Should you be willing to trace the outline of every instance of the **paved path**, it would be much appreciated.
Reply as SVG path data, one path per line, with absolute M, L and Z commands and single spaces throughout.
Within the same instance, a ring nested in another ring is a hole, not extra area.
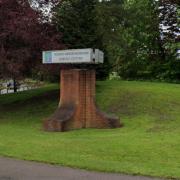
M 27 161 L 17 160 L 6 158 L 0 158 L 0 180 L 157 180 L 159 179 L 155 179 L 146 177 L 132 176 L 116 174 L 103 173 L 93 172 L 88 172 L 88 171 L 69 168 L 57 166 L 49 165 L 41 163 L 29 162 Z

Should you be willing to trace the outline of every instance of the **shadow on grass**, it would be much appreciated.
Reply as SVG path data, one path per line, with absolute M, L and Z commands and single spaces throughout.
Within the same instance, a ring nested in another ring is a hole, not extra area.
M 0 103 L 0 109 L 9 110 L 11 110 L 21 107 L 29 106 L 41 104 L 47 101 L 47 102 L 50 101 L 57 101 L 58 103 L 59 95 L 59 90 L 52 90 L 47 92 L 46 92 L 39 95 L 36 95 L 28 98 L 24 100 L 18 99 L 14 100 L 16 101 L 5 103 L 6 104 L 2 103 L 4 102 Z M 10 96 L 9 98 L 11 98 Z

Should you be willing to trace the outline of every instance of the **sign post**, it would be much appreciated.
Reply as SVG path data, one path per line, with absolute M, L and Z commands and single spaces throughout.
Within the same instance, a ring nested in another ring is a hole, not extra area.
M 61 86 L 59 106 L 58 107 L 52 116 L 46 119 L 43 124 L 44 130 L 53 132 L 57 131 L 61 132 L 75 129 L 88 128 L 116 128 L 121 126 L 118 118 L 116 117 L 108 116 L 104 113 L 100 111 L 97 107 L 95 103 L 95 90 L 96 74 L 95 70 L 85 69 L 61 69 Z M 43 52 L 43 64 L 53 64 L 57 63 L 64 64 L 96 64 L 103 63 L 104 59 L 104 55 L 103 52 L 97 49 L 96 50 L 90 49 L 78 49 L 74 50 L 50 51 Z

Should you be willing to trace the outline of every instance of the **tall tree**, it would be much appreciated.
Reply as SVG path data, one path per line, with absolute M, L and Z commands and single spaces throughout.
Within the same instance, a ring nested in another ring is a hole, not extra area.
M 58 31 L 62 33 L 63 34 L 62 39 L 64 44 L 69 48 L 96 48 L 100 49 L 104 51 L 105 50 L 102 44 L 102 39 L 101 34 L 99 34 L 97 30 L 98 28 L 96 7 L 98 3 L 98 0 L 65 0 L 60 2 L 58 6 L 57 6 L 54 14 L 53 21 L 57 26 Z M 109 73 L 109 67 L 107 58 L 105 56 L 105 61 L 104 65 L 101 65 L 97 67 L 97 76 L 100 78 L 105 78 Z M 85 68 L 89 68 L 89 66 L 85 66 Z
M 160 25 L 161 39 L 160 44 L 163 50 L 164 54 L 164 62 L 162 68 L 163 71 L 161 75 L 163 78 L 172 80 L 175 79 L 180 80 L 180 62 L 177 57 L 178 55 L 177 53 L 180 48 L 180 1 L 176 0 L 159 0 L 159 12 L 160 16 L 159 21 L 160 19 Z
M 39 64 L 40 66 L 41 52 L 43 49 L 56 48 L 61 48 L 62 44 L 59 39 L 60 39 L 60 35 L 55 30 L 52 26 L 47 23 L 43 23 L 43 21 L 40 16 L 39 12 L 38 12 L 31 8 L 30 4 L 29 4 L 28 0 L 1 0 L 0 3 L 0 54 L 0 77 L 8 77 L 14 79 L 14 81 L 20 77 L 27 75 L 31 72 L 32 68 Z
M 114 70 L 119 72 L 120 76 L 124 78 L 151 78 L 151 76 L 154 76 L 154 69 L 152 64 L 158 64 L 159 59 L 160 59 L 158 42 L 159 32 L 158 12 L 156 7 L 156 3 L 152 0 L 115 0 L 110 1 L 102 1 L 99 8 L 100 26 L 100 31 L 104 33 L 104 42 L 108 52 L 110 59 L 114 66 Z M 146 11 L 143 10 L 146 9 Z
M 97 25 L 95 19 L 95 8 L 97 1 L 98 0 L 65 0 L 61 2 L 57 8 L 56 13 L 54 17 L 54 20 L 57 25 L 58 30 L 63 33 L 63 35 L 62 39 L 64 43 L 65 44 L 70 48 L 90 48 L 90 47 L 94 48 L 99 46 L 98 41 L 99 40 L 96 33 L 96 29 Z

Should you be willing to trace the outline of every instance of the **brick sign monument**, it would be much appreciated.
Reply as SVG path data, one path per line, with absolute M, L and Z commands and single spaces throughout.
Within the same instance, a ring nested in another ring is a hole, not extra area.
M 45 131 L 50 131 L 54 132 L 59 131 L 59 132 L 71 130 L 75 129 L 88 128 L 115 128 L 120 127 L 119 119 L 115 117 L 111 117 L 100 111 L 97 107 L 95 103 L 95 93 L 96 73 L 94 69 L 75 69 L 61 69 L 61 82 L 60 99 L 59 106 L 56 110 L 52 116 L 45 120 L 43 126 Z M 60 63 L 63 64 L 98 64 L 104 62 L 104 54 L 100 50 L 86 49 L 77 49 L 73 50 L 51 51 L 43 51 L 43 63 L 46 64 Z

